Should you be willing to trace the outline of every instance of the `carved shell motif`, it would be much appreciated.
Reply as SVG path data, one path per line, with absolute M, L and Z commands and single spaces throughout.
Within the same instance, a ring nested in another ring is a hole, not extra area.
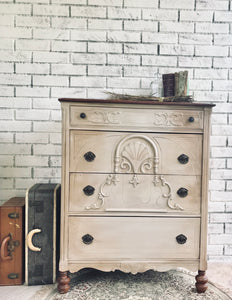
M 152 166 L 151 161 L 152 156 L 146 144 L 142 143 L 143 142 L 135 141 L 137 142 L 132 142 L 126 145 L 121 154 L 124 159 L 122 160 L 121 165 L 120 165 L 122 169 L 128 168 L 127 172 L 133 171 L 133 173 L 137 173 L 140 171 L 145 174 L 146 169 L 151 169 Z

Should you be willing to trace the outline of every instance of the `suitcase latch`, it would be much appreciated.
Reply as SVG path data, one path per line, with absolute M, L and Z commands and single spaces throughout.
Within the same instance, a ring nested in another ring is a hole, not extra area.
M 10 232 L 9 237 L 10 235 L 10 239 L 8 243 L 7 249 L 9 253 L 9 255 L 11 258 L 16 247 L 18 247 L 20 244 L 21 243 L 17 240 L 13 240 L 12 234 Z
M 19 213 L 17 213 L 13 212 L 15 213 L 10 213 L 9 212 L 8 217 L 12 219 L 16 219 L 19 218 Z
M 8 273 L 8 278 L 11 279 L 18 279 L 19 277 L 19 273 L 10 273 L 9 275 Z

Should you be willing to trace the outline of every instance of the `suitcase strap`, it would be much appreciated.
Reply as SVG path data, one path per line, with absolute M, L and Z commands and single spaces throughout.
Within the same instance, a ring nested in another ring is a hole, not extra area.
M 4 238 L 1 244 L 0 251 L 0 258 L 4 261 L 12 259 L 13 255 L 14 250 L 15 252 L 15 247 L 18 247 L 20 243 L 18 240 L 13 240 L 13 236 L 12 233 L 8 233 L 10 234 Z M 7 249 L 8 254 L 6 257 L 5 253 L 5 249 Z

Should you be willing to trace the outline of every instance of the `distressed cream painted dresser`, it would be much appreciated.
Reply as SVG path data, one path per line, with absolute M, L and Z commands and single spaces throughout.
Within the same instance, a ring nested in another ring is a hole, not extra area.
M 210 116 L 213 104 L 203 103 L 163 103 L 147 101 L 73 99 L 59 99 L 62 105 L 63 131 L 62 180 L 61 233 L 61 247 L 58 284 L 58 289 L 62 294 L 69 290 L 69 279 L 67 271 L 74 272 L 86 267 L 109 271 L 118 269 L 127 272 L 137 273 L 151 269 L 162 271 L 182 267 L 198 272 L 196 279 L 197 292 L 204 292 L 207 287 L 207 278 L 205 272 L 207 265 L 207 215 L 208 169 Z

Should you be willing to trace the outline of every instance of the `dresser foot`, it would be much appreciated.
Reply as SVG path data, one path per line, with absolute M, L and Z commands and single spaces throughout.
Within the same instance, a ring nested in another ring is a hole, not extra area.
M 204 271 L 199 270 L 198 273 L 199 274 L 195 277 L 196 281 L 196 284 L 195 284 L 197 292 L 198 293 L 204 293 L 206 291 L 208 286 L 207 287 L 208 279 L 206 275 L 206 272 Z
M 63 294 L 68 292 L 70 287 L 69 282 L 70 284 L 70 279 L 68 275 L 68 272 L 66 271 L 64 272 L 59 272 L 59 276 L 57 280 L 58 284 L 58 289 L 59 293 Z

